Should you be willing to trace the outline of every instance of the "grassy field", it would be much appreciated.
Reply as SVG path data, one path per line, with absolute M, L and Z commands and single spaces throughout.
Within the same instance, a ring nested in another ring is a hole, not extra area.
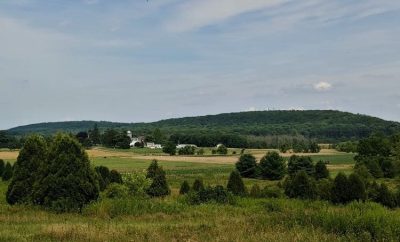
M 82 214 L 57 214 L 32 207 L 7 205 L 5 201 L 5 192 L 8 184 L 0 181 L 0 241 L 350 241 L 366 241 L 372 239 L 394 241 L 400 236 L 400 212 L 387 210 L 376 204 L 352 204 L 345 206 L 334 206 L 324 202 L 281 199 L 261 199 L 239 198 L 234 205 L 207 204 L 196 206 L 187 205 L 178 194 L 180 183 L 185 179 L 191 183 L 197 178 L 203 179 L 205 184 L 214 185 L 218 184 L 226 186 L 229 173 L 234 169 L 234 163 L 239 156 L 168 157 L 163 154 L 152 154 L 142 151 L 130 150 L 126 151 L 120 150 L 96 149 L 88 152 L 93 165 L 104 165 L 122 172 L 144 172 L 153 158 L 165 157 L 158 162 L 166 170 L 167 178 L 172 190 L 172 195 L 164 199 L 128 199 L 116 200 L 102 199 L 86 207 Z M 351 171 L 353 154 L 325 151 L 312 157 L 316 161 L 320 159 L 330 161 L 329 169 L 335 174 L 338 170 Z M 262 186 L 274 186 L 277 182 L 250 179 L 244 179 L 247 188 L 256 183 Z M 0 157 L 9 161 L 15 161 L 18 152 L 0 151 Z M 267 152 L 266 150 L 247 150 L 259 157 Z M 381 223 L 388 227 L 381 229 Z

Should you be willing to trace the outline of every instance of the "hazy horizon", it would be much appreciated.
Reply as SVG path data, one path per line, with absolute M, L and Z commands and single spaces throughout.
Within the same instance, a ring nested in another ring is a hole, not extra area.
M 2 0 L 0 4 L 0 107 L 3 111 L 0 121 L 0 130 L 34 123 L 79 120 L 101 120 L 119 122 L 146 122 L 174 118 L 254 110 L 281 109 L 325 110 L 330 109 L 369 115 L 388 120 L 400 122 L 400 2 L 388 0 L 342 1 L 307 0 L 303 1 L 285 0 L 219 0 L 132 0 L 114 1 L 96 0 L 50 1 L 28 0 Z

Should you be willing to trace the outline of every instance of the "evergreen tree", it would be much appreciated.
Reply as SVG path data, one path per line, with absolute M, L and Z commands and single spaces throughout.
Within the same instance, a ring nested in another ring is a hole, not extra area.
M 163 143 L 165 138 L 162 132 L 159 128 L 156 128 L 153 133 L 154 141 L 154 142 L 159 144 Z
M 372 181 L 373 177 L 367 168 L 364 164 L 356 164 L 356 166 L 354 170 L 355 175 L 356 174 L 363 180 L 364 184 L 368 184 L 371 179 Z
M 54 139 L 49 149 L 48 162 L 41 172 L 33 187 L 33 195 L 34 203 L 60 212 L 69 211 L 81 211 L 82 207 L 92 201 L 97 199 L 99 195 L 99 189 L 95 171 L 91 169 L 89 159 L 87 154 L 83 147 L 76 140 L 65 134 L 58 134 Z
M 158 162 L 157 160 L 153 160 L 147 169 L 147 173 L 146 178 L 148 178 L 153 179 L 156 175 L 157 170 L 159 169 Z
M 163 148 L 163 152 L 168 154 L 172 156 L 176 154 L 176 144 L 170 141 L 169 141 L 165 144 L 164 144 Z
M 181 184 L 180 191 L 179 193 L 183 195 L 183 194 L 187 194 L 190 190 L 190 188 L 189 184 L 186 180 Z
M 111 170 L 109 175 L 109 179 L 110 183 L 115 183 L 122 184 L 123 182 L 122 176 L 121 175 L 118 171 L 114 170 Z
M 344 173 L 340 172 L 335 178 L 332 190 L 332 202 L 337 203 L 341 203 L 343 204 L 348 202 L 349 200 L 350 202 L 349 193 L 349 187 L 350 185 L 348 179 Z
M 382 183 L 378 191 L 378 197 L 376 201 L 377 202 L 385 206 L 390 208 L 394 208 L 396 205 L 396 203 L 395 198 L 393 193 L 391 193 L 386 185 Z
M 8 181 L 12 178 L 13 174 L 13 170 L 11 165 L 8 161 L 5 166 L 5 168 L 2 176 L 2 180 L 4 181 Z
M 321 179 L 317 181 L 317 191 L 319 199 L 327 201 L 331 201 L 332 199 L 332 190 L 333 184 L 331 180 L 327 179 Z
M 294 175 L 298 172 L 301 171 L 305 171 L 309 176 L 313 175 L 314 171 L 314 167 L 312 159 L 309 157 L 293 155 L 293 156 L 290 157 L 288 163 L 288 171 L 289 175 L 293 176 Z
M 227 190 L 231 192 L 235 195 L 243 196 L 246 195 L 246 189 L 244 185 L 243 181 L 238 171 L 236 170 L 235 170 L 231 172 L 227 186 Z
M 198 192 L 204 189 L 204 185 L 201 179 L 196 179 L 193 184 L 193 190 L 197 192 Z
M 152 182 L 150 186 L 147 190 L 147 194 L 150 196 L 155 197 L 162 197 L 166 196 L 170 194 L 170 190 L 167 182 L 166 177 L 164 170 L 160 167 L 157 166 L 152 178 Z
M 385 178 L 394 178 L 394 177 L 396 174 L 396 170 L 394 165 L 392 161 L 388 159 L 384 159 L 381 163 L 381 169 Z
M 256 176 L 257 166 L 256 158 L 253 155 L 249 154 L 244 154 L 240 156 L 239 161 L 235 164 L 236 168 L 239 172 L 242 177 L 253 178 Z
M 329 178 L 329 172 L 325 163 L 326 162 L 320 161 L 318 161 L 315 166 L 315 171 L 314 176 L 317 180 L 327 178 Z
M 4 160 L 0 159 L 0 176 L 1 178 L 5 168 L 5 164 Z
M 288 179 L 285 183 L 285 193 L 288 197 L 292 198 L 309 199 L 313 199 L 317 198 L 317 189 L 315 181 L 310 177 L 307 175 L 306 171 L 302 170 L 301 170 L 293 177 Z
M 14 172 L 12 180 L 8 187 L 6 195 L 7 202 L 10 204 L 23 203 L 32 203 L 32 196 L 33 186 L 36 181 L 39 175 L 40 170 L 47 162 L 47 154 L 48 152 L 46 140 L 42 137 L 37 135 L 32 135 L 27 138 L 24 145 L 20 151 L 16 162 L 14 165 Z
M 349 176 L 348 181 L 348 185 L 349 185 L 348 189 L 349 197 L 349 201 L 356 200 L 361 201 L 365 201 L 367 196 L 364 182 L 362 180 L 356 173 L 353 173 Z
M 260 165 L 259 165 L 261 173 L 261 176 L 265 179 L 275 180 L 279 180 L 282 179 L 285 174 L 286 170 L 286 164 L 283 158 L 276 152 L 268 152 L 260 161 Z
M 100 131 L 99 131 L 97 123 L 95 123 L 94 126 L 93 131 L 92 129 L 90 133 L 89 131 L 89 137 L 93 144 L 94 145 L 100 144 L 101 141 L 100 140 L 101 134 L 100 136 Z
M 96 167 L 95 168 L 95 172 L 96 170 L 99 185 L 100 191 L 104 191 L 109 184 L 110 182 L 109 175 L 110 177 L 110 172 L 108 168 L 109 167 L 102 166 L 98 166 Z

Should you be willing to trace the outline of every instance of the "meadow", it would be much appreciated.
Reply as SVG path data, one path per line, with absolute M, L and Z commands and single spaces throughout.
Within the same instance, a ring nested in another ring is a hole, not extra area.
M 81 214 L 58 214 L 35 207 L 25 206 L 10 206 L 6 204 L 4 195 L 8 184 L 0 181 L 0 241 L 370 241 L 397 241 L 400 236 L 400 211 L 387 209 L 375 203 L 362 203 L 354 202 L 348 205 L 336 206 L 320 201 L 305 201 L 281 198 L 238 198 L 235 204 L 229 205 L 212 204 L 188 205 L 178 193 L 181 182 L 185 179 L 191 183 L 197 178 L 201 178 L 206 185 L 226 185 L 229 174 L 234 168 L 234 163 L 238 158 L 238 154 L 225 157 L 217 156 L 170 157 L 160 153 L 148 153 L 153 151 L 95 149 L 87 151 L 94 166 L 104 165 L 123 173 L 144 172 L 153 158 L 158 158 L 161 165 L 165 170 L 173 194 L 163 199 L 149 199 L 139 198 L 111 199 L 103 198 L 87 206 Z M 320 154 L 313 155 L 314 162 L 321 159 L 330 161 L 329 168 L 333 174 L 339 170 L 350 171 L 353 163 L 353 155 L 324 149 Z M 276 186 L 277 182 L 252 179 L 244 179 L 247 188 L 256 183 L 262 186 Z M 8 161 L 15 161 L 17 152 L 0 151 L 0 157 Z M 267 150 L 247 150 L 258 157 Z

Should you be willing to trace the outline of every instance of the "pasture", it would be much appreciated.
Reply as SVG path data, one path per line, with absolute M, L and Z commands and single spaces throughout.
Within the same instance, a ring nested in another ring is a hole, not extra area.
M 57 214 L 34 207 L 22 206 L 10 206 L 6 204 L 4 195 L 8 184 L 0 181 L 0 241 L 321 241 L 368 240 L 372 238 L 393 239 L 400 234 L 399 230 L 393 229 L 382 232 L 378 224 L 371 220 L 371 214 L 375 213 L 380 222 L 391 226 L 400 225 L 399 210 L 391 211 L 375 204 L 352 204 L 344 206 L 334 206 L 325 202 L 282 199 L 266 199 L 238 198 L 235 205 L 206 204 L 195 206 L 186 205 L 178 194 L 181 181 L 186 180 L 191 183 L 197 178 L 201 178 L 206 185 L 226 185 L 229 174 L 233 169 L 239 155 L 219 156 L 206 155 L 200 156 L 175 156 L 171 157 L 153 150 L 117 150 L 100 148 L 87 151 L 93 166 L 103 165 L 121 172 L 145 172 L 152 159 L 158 159 L 161 166 L 165 169 L 172 194 L 164 199 L 130 199 L 112 200 L 103 198 L 85 208 L 82 214 Z M 340 170 L 349 171 L 352 166 L 353 155 L 324 149 L 320 154 L 312 155 L 315 161 L 322 159 L 330 161 L 329 169 L 334 173 Z M 279 182 L 251 179 L 243 179 L 247 187 L 257 183 L 261 186 L 274 186 Z M 12 162 L 16 160 L 18 151 L 0 151 L 0 158 Z M 268 150 L 247 150 L 259 159 Z M 359 230 L 355 225 L 362 222 L 367 224 Z M 347 214 L 353 214 L 351 219 L 347 219 Z

